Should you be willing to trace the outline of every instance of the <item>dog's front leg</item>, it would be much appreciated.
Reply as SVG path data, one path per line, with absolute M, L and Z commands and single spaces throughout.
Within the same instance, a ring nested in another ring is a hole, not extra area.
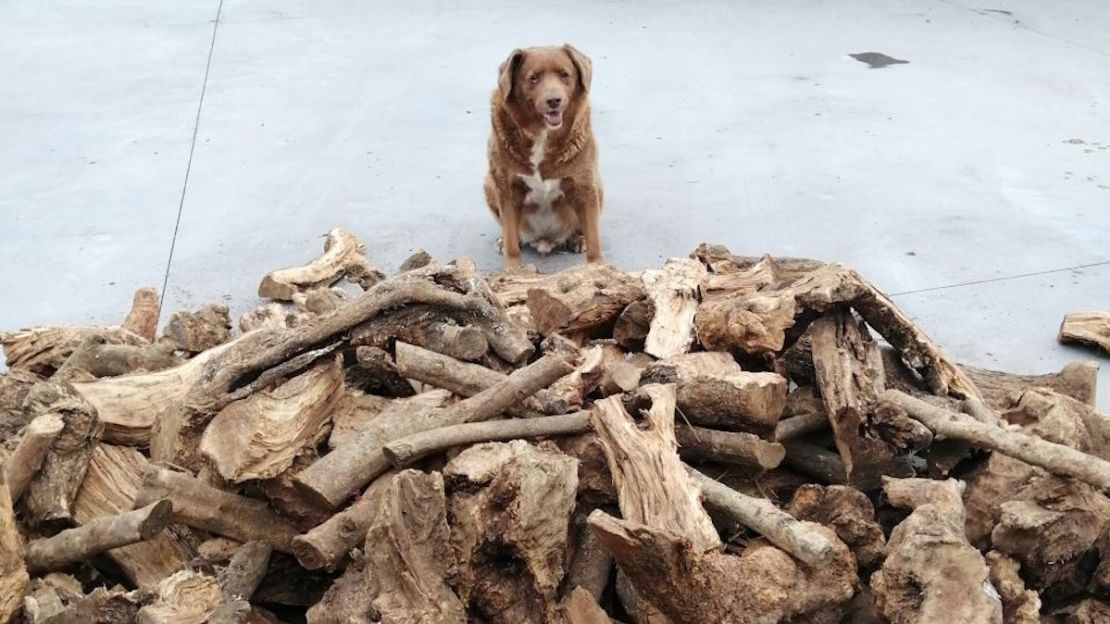
M 502 230 L 502 252 L 504 256 L 504 264 L 506 268 L 513 269 L 521 267 L 522 263 L 522 256 L 519 237 L 520 215 L 522 203 L 518 203 L 517 193 L 514 189 L 510 188 L 501 192 L 500 203 L 500 222 Z M 518 199 L 523 200 L 522 196 Z
M 586 241 L 586 247 L 587 263 L 603 263 L 604 259 L 600 242 L 599 222 L 601 209 L 601 195 L 595 187 L 575 187 L 573 201 L 581 229 Z

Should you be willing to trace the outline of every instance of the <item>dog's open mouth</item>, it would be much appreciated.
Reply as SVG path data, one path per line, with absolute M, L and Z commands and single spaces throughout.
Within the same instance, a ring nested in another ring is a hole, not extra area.
M 553 129 L 561 126 L 563 119 L 563 114 L 559 111 L 549 111 L 543 114 L 544 120 L 548 127 Z

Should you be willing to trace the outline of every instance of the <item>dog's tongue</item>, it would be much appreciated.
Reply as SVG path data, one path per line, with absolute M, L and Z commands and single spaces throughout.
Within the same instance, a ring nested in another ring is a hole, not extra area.
M 544 119 L 548 126 L 553 127 L 557 127 L 561 125 L 562 121 L 562 113 L 558 111 L 550 111 L 544 114 Z

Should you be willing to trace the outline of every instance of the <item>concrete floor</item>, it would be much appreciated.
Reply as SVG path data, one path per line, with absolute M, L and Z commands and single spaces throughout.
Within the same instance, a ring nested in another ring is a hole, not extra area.
M 466 253 L 490 270 L 500 265 L 492 247 L 497 231 L 481 199 L 488 98 L 498 64 L 515 45 L 570 41 L 593 57 L 593 105 L 606 189 L 603 240 L 608 259 L 627 270 L 653 266 L 704 241 L 725 243 L 738 253 L 799 255 L 847 262 L 878 283 L 956 359 L 978 365 L 1034 374 L 1095 353 L 1056 345 L 1056 328 L 1065 310 L 1110 306 L 1110 3 L 1073 0 L 756 2 L 592 1 L 535 2 L 410 0 L 387 9 L 351 0 L 184 0 L 173 2 L 43 0 L 0 3 L 0 73 L 7 87 L 0 101 L 0 242 L 0 328 L 50 323 L 117 322 L 135 287 L 164 285 L 167 309 L 227 299 L 239 311 L 254 304 L 256 284 L 267 270 L 312 258 L 330 227 L 345 226 L 363 237 L 373 261 L 390 270 L 418 246 L 443 259 Z M 878 51 L 910 62 L 874 70 L 848 54 Z M 581 260 L 563 256 L 540 263 L 547 271 Z M 1110 389 L 1099 400 L 1110 409 Z

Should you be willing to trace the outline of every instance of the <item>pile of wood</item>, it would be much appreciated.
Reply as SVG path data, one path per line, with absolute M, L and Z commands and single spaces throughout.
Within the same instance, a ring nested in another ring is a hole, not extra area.
M 158 335 L 158 294 L 145 288 L 120 326 L 35 328 L 2 335 L 8 369 L 0 385 L 0 622 L 573 623 L 1108 622 L 1110 612 L 1110 421 L 1094 408 L 1096 363 L 1078 362 L 1052 374 L 1027 377 L 955 364 L 878 289 L 848 267 L 811 260 L 737 256 L 710 244 L 639 275 L 591 264 L 551 275 L 524 272 L 483 277 L 466 258 L 443 264 L 420 252 L 389 278 L 372 266 L 355 236 L 335 229 L 319 259 L 264 276 L 259 294 L 273 301 L 239 318 L 237 334 L 223 305 L 173 314 Z M 343 278 L 363 288 L 358 294 L 333 286 Z

